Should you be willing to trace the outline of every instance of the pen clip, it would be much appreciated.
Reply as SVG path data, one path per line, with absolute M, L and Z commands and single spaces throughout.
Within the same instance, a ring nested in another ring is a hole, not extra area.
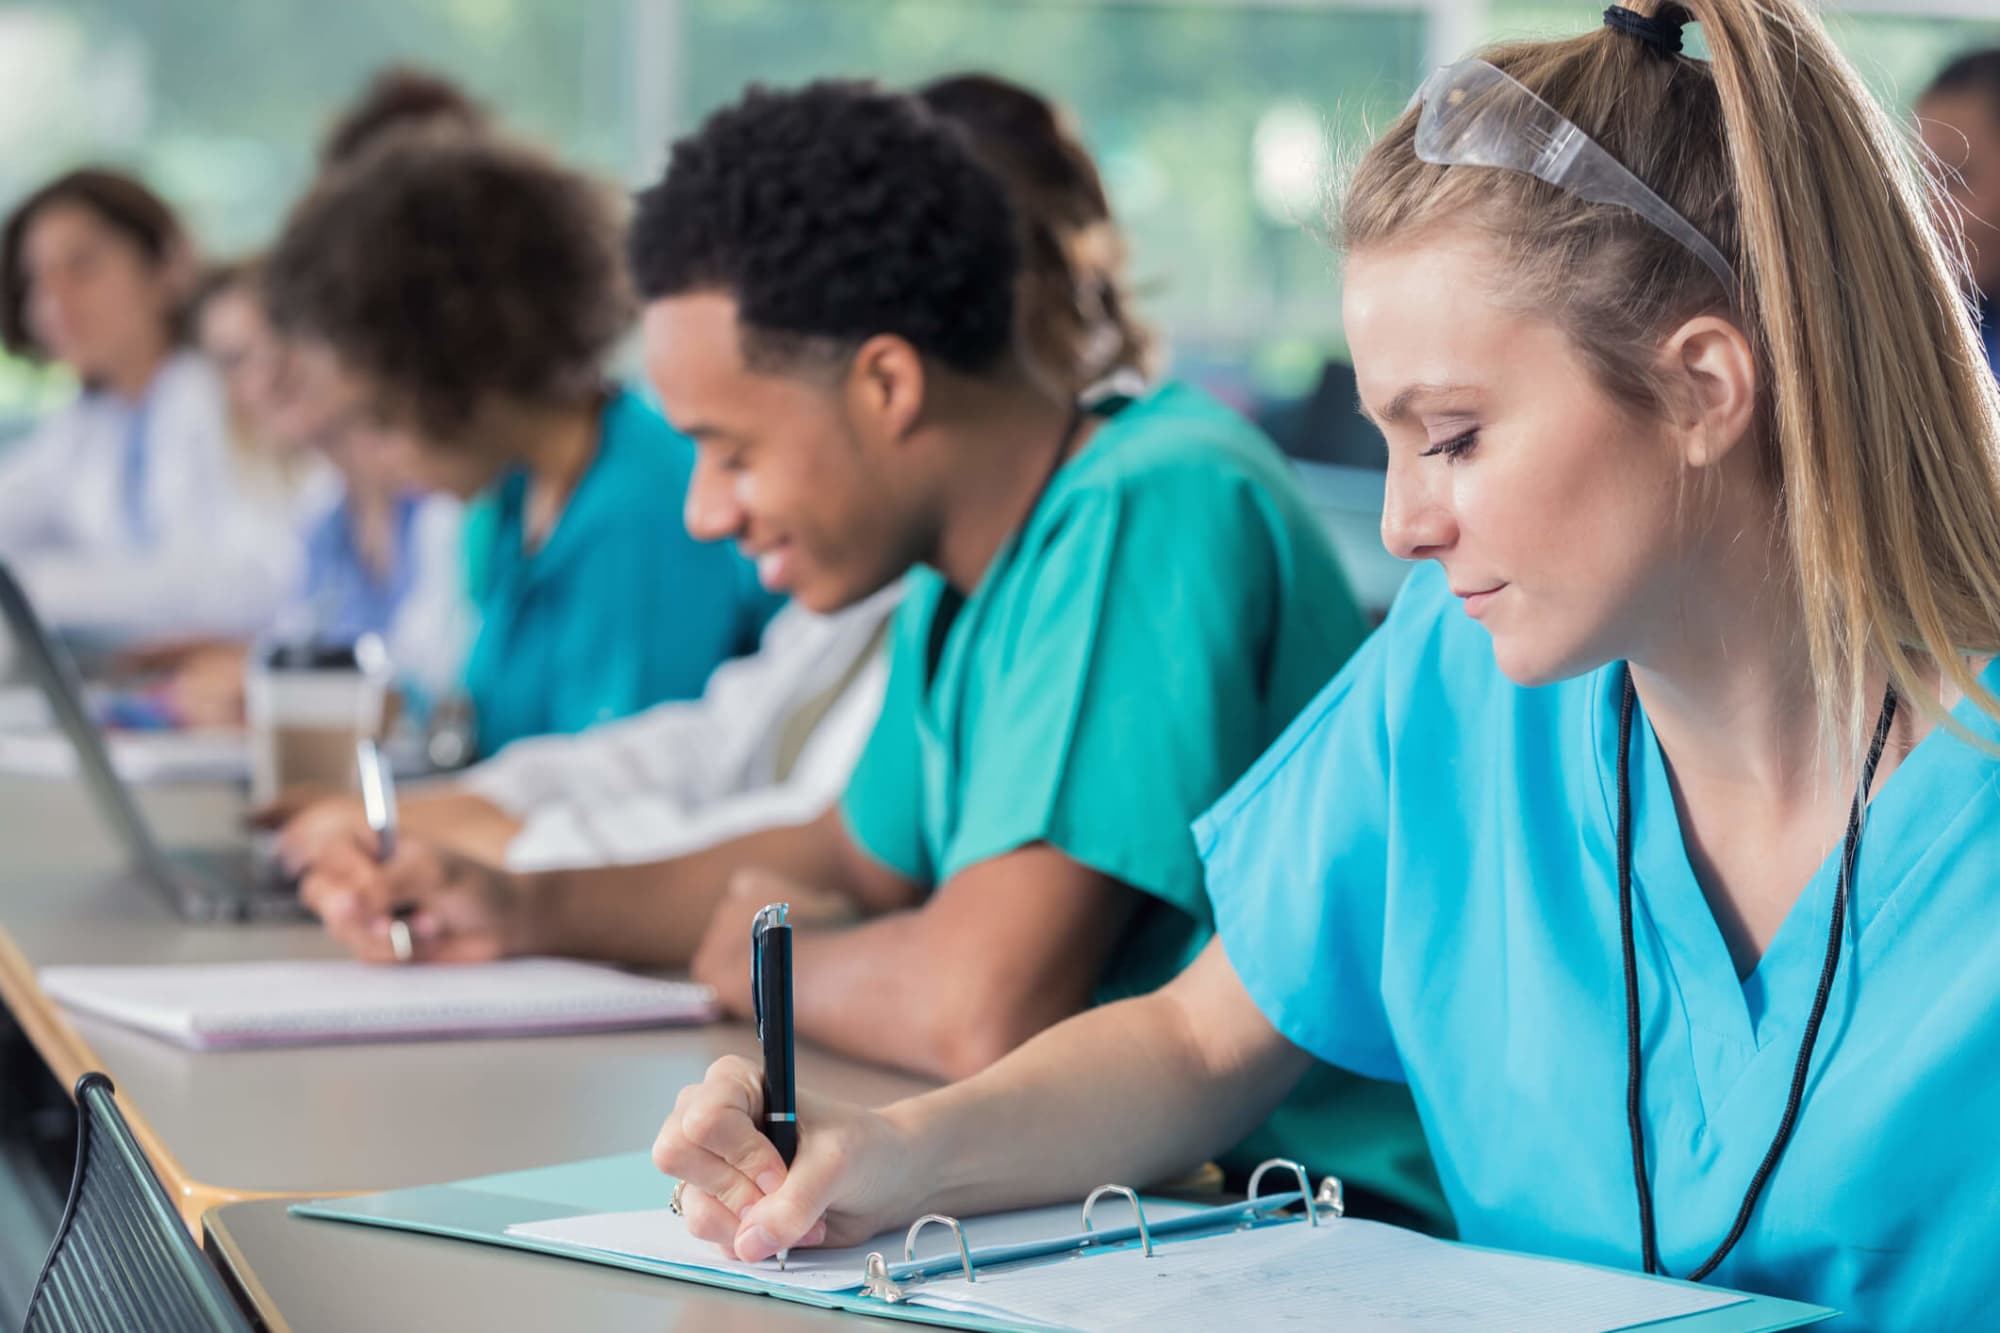
M 755 1026 L 760 1042 L 764 1034 L 763 984 L 765 939 L 769 928 L 788 925 L 789 904 L 781 902 L 767 905 L 758 911 L 751 924 L 752 962 L 752 992 Z

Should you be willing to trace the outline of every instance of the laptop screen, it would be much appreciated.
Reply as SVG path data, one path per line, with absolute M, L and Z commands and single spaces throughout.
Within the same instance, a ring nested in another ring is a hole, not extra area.
M 0 561 L 0 611 L 34 680 L 43 691 L 56 722 L 74 747 L 83 779 L 99 809 L 125 847 L 131 865 L 172 900 L 175 895 L 173 874 L 163 853 L 126 786 L 117 775 L 102 736 L 86 709 L 80 678 L 66 651 L 46 630 L 20 584 L 4 561 Z

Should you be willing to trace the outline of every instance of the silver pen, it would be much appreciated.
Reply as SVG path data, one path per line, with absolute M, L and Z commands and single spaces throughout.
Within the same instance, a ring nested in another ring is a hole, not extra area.
M 397 805 L 393 774 L 373 738 L 363 737 L 356 741 L 357 766 L 365 819 L 376 840 L 376 860 L 386 864 L 394 855 L 397 837 Z M 391 910 L 390 939 L 395 959 L 400 964 L 412 962 L 414 951 L 408 916 L 411 908 L 399 905 Z

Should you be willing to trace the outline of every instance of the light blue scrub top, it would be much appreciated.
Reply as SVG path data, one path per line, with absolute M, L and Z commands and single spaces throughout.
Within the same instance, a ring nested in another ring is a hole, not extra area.
M 729 543 L 697 543 L 683 527 L 682 513 L 694 463 L 694 446 L 636 394 L 620 390 L 603 407 L 597 452 L 542 545 L 530 552 L 522 543 L 528 476 L 516 471 L 495 488 L 490 515 L 471 525 L 486 549 L 468 554 L 481 626 L 465 671 L 480 751 L 489 754 L 526 735 L 571 732 L 641 711 L 657 702 L 697 697 L 720 662 L 754 649 L 764 625 L 783 601 L 760 587 L 753 566 Z
M 1435 566 L 1413 574 L 1386 624 L 1197 828 L 1224 948 L 1260 1008 L 1288 1039 L 1327 1061 L 1379 1079 L 1408 1079 L 1462 1238 L 1476 1243 L 1638 1268 L 1639 1235 L 1627 1133 L 1625 1027 L 1614 834 L 1620 665 L 1539 689 L 1518 688 L 1497 670 L 1487 632 L 1463 614 Z M 1714 1284 L 1827 1304 L 1850 1312 L 1852 1326 L 1937 1329 L 1994 1325 L 2000 1290 L 2000 763 L 1937 729 L 1878 787 L 1861 840 L 1846 941 L 1796 1132 L 1740 1242 L 1713 1277 Z M 1741 983 L 1687 857 L 1657 740 L 1641 715 L 1633 730 L 1634 892 L 1644 1055 L 1644 1126 L 1663 1263 L 1684 1276 L 1721 1242 L 1777 1126 L 1824 952 L 1838 851 L 1816 873 L 1750 979 Z M 1956 715 L 1983 736 L 2000 736 L 1968 703 Z
M 314 637 L 347 644 L 368 633 L 388 635 L 417 578 L 417 559 L 413 550 L 413 534 L 422 497 L 407 493 L 394 500 L 393 522 L 396 530 L 395 562 L 384 576 L 378 576 L 356 543 L 351 503 L 345 494 L 308 534 L 306 544 L 306 567 L 298 600 L 310 610 Z

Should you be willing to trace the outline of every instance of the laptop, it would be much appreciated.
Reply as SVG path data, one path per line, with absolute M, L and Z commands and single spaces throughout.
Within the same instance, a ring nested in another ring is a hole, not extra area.
M 101 732 L 87 710 L 78 673 L 66 650 L 46 629 L 10 568 L 0 561 L 0 611 L 30 676 L 44 693 L 52 715 L 74 749 L 84 782 L 104 818 L 125 848 L 132 875 L 148 891 L 163 899 L 178 915 L 193 922 L 224 921 L 299 920 L 309 915 L 268 845 L 254 846 L 248 834 L 233 846 L 169 850 L 148 823 L 130 789 L 118 775 Z

